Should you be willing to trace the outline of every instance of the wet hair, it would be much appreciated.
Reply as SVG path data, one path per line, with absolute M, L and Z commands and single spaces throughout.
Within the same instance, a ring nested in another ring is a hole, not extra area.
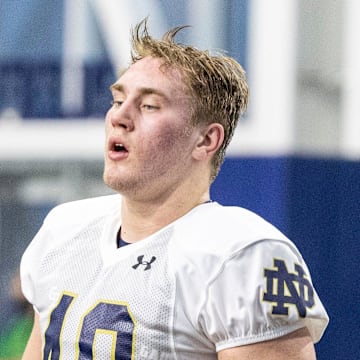
M 174 28 L 165 33 L 161 40 L 155 39 L 149 35 L 146 18 L 136 25 L 132 30 L 132 49 L 131 58 L 133 63 L 147 56 L 163 59 L 163 65 L 179 70 L 190 97 L 192 114 L 191 119 L 192 125 L 219 123 L 224 127 L 224 141 L 212 159 L 211 182 L 215 179 L 224 160 L 226 150 L 235 131 L 239 118 L 246 111 L 249 91 L 244 69 L 236 60 L 221 53 L 211 55 L 208 51 L 200 50 L 192 46 L 176 43 L 174 39 L 176 34 L 186 26 L 182 26 Z

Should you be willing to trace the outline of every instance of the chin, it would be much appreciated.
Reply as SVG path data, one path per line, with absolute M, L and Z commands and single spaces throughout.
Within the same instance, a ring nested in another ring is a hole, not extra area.
M 105 185 L 112 189 L 121 194 L 125 194 L 126 193 L 129 186 L 128 186 L 123 182 L 125 181 L 120 180 L 118 175 L 112 175 L 108 173 L 105 171 L 103 175 L 103 180 L 105 184 Z
M 109 175 L 106 171 L 104 171 L 103 176 L 103 180 L 105 184 L 106 185 L 110 188 L 117 191 L 119 180 L 118 181 L 117 177 Z

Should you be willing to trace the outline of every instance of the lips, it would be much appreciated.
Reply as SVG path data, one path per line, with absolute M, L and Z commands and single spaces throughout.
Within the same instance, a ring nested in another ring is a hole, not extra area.
M 128 147 L 122 140 L 116 137 L 110 137 L 108 143 L 108 155 L 110 159 L 115 160 L 120 160 L 125 158 L 129 155 Z

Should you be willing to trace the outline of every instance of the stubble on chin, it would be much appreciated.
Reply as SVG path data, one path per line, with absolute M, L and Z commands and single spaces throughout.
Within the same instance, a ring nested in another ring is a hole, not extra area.
M 124 196 L 137 194 L 138 190 L 137 189 L 144 187 L 140 178 L 136 181 L 133 177 L 132 179 L 127 179 L 123 176 L 122 176 L 114 170 L 110 170 L 105 167 L 103 174 L 103 180 L 106 186 L 107 186 L 118 193 Z
M 103 180 L 105 184 L 105 185 L 119 193 L 121 193 L 122 189 L 123 189 L 124 185 L 119 176 L 112 173 L 105 166 L 103 174 Z

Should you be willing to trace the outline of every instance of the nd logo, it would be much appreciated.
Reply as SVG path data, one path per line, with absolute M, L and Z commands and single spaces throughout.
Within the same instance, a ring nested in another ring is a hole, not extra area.
M 277 315 L 288 315 L 288 305 L 296 306 L 299 316 L 305 319 L 307 308 L 314 307 L 314 290 L 309 280 L 305 276 L 305 272 L 301 266 L 296 264 L 294 265 L 295 273 L 289 273 L 284 260 L 274 259 L 274 269 L 264 269 L 264 275 L 267 279 L 266 284 L 267 290 L 263 296 L 263 300 L 274 304 L 272 308 L 272 314 Z

